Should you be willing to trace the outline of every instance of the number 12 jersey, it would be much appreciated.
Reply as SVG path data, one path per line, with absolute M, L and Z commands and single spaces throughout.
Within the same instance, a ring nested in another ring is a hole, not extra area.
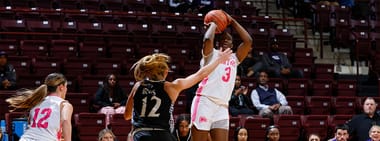
M 136 128 L 157 128 L 164 129 L 170 131 L 172 126 L 171 124 L 173 107 L 171 99 L 167 93 L 164 88 L 165 81 L 156 81 L 144 80 L 139 87 L 136 92 L 133 98 L 134 100 L 133 121 L 132 125 Z
M 43 102 L 31 109 L 29 117 L 29 124 L 28 128 L 22 136 L 20 141 L 32 141 L 36 140 L 36 141 L 40 140 L 49 141 L 60 141 L 62 133 L 60 116 L 61 104 L 65 100 L 57 96 L 46 96 Z

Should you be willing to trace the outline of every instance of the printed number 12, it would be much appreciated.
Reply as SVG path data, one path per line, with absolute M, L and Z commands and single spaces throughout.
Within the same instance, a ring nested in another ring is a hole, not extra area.
M 41 114 L 40 111 L 41 109 L 40 108 L 36 108 L 34 112 L 33 120 L 32 123 L 31 127 L 33 127 L 33 128 L 37 126 L 39 128 L 47 128 L 48 126 L 48 122 L 44 121 L 46 120 L 50 117 L 52 110 L 53 109 L 48 108 L 42 109 Z M 38 121 L 36 125 L 36 121 L 37 119 L 39 114 L 43 115 L 43 117 L 41 117 Z

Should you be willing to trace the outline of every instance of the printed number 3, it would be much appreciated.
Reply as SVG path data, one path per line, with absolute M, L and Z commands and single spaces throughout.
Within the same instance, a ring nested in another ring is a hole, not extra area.
M 226 67 L 225 70 L 225 75 L 222 76 L 222 80 L 225 82 L 228 82 L 230 79 L 231 71 L 231 67 Z
M 39 128 L 47 128 L 48 126 L 48 122 L 44 121 L 46 120 L 50 117 L 52 110 L 53 109 L 48 108 L 42 109 L 41 114 L 40 112 L 40 108 L 36 108 L 34 114 L 32 123 L 31 127 L 33 127 L 33 128 L 37 126 Z M 40 114 L 44 116 L 42 117 L 38 120 L 37 124 L 36 126 L 36 121 L 38 118 L 38 117 Z

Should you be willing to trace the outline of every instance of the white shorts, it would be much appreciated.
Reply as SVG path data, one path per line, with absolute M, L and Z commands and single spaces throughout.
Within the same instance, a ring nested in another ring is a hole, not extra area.
M 214 128 L 223 128 L 228 129 L 229 125 L 229 117 L 228 108 L 225 106 L 218 105 L 216 104 L 208 98 L 204 96 L 195 96 L 192 102 L 191 111 L 191 120 L 193 125 L 199 130 L 204 130 L 208 131 Z M 222 121 L 222 123 L 220 122 L 218 121 Z

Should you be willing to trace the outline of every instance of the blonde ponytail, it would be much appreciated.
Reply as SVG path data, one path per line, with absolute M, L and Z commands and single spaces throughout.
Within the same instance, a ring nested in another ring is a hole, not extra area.
M 16 95 L 10 98 L 6 99 L 6 103 L 7 101 L 13 109 L 9 111 L 11 111 L 11 112 L 17 109 L 22 109 L 29 110 L 33 107 L 41 103 L 46 96 L 47 94 L 47 86 L 48 85 L 44 84 L 33 90 L 25 89 L 20 90 L 16 92 Z

